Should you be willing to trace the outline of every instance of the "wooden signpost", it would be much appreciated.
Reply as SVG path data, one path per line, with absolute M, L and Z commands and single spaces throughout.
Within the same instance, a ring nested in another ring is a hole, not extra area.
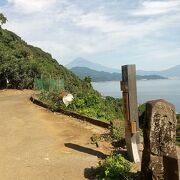
M 123 95 L 123 106 L 125 121 L 125 135 L 127 150 L 128 156 L 130 160 L 136 162 L 136 163 L 141 161 L 140 160 L 138 145 L 140 143 L 139 128 L 138 112 L 137 101 L 137 96 L 136 77 L 136 70 L 135 65 L 124 65 L 126 66 L 122 66 L 122 75 L 121 88 Z

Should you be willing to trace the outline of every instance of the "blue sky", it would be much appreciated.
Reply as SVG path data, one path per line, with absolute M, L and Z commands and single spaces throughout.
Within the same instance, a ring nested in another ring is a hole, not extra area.
M 165 0 L 161 1 L 143 0 L 0 0 L 0 12 L 3 12 L 8 19 L 7 24 L 3 27 L 15 32 L 30 44 L 37 46 L 48 52 L 63 65 L 67 64 L 74 59 L 78 57 L 82 57 L 88 60 L 111 67 L 117 68 L 125 64 L 137 64 L 137 69 L 152 70 L 159 70 L 171 67 L 180 63 L 180 0 Z

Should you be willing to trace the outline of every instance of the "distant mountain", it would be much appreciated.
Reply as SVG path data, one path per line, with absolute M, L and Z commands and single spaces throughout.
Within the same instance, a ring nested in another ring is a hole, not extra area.
M 94 63 L 82 58 L 77 58 L 65 66 L 69 69 L 76 67 L 84 67 L 98 71 L 102 71 L 112 73 L 117 72 L 118 74 L 121 70 L 120 68 L 122 67 L 119 67 L 119 69 L 111 68 L 106 67 L 97 63 Z
M 121 79 L 121 74 L 119 73 L 111 73 L 102 71 L 98 71 L 94 70 L 84 67 L 74 67 L 70 69 L 71 71 L 82 79 L 87 76 L 91 77 L 93 82 L 108 81 L 120 81 Z M 166 78 L 156 75 L 151 75 L 143 76 L 137 75 L 137 80 L 143 80 L 160 79 L 166 79 Z
M 180 65 L 176 65 L 178 66 L 175 66 L 166 70 L 158 71 L 148 71 L 138 70 L 137 73 L 139 75 L 151 75 L 156 74 L 161 76 L 170 77 L 180 77 Z
M 77 58 L 71 62 L 67 65 L 65 66 L 69 69 L 76 67 L 85 67 L 91 69 L 91 70 L 102 71 L 110 73 L 121 73 L 121 66 L 118 68 L 120 69 L 110 68 L 97 63 L 94 63 L 82 58 Z M 151 71 L 137 70 L 137 75 L 145 76 L 148 75 L 156 75 L 166 77 L 180 77 L 180 65 L 176 65 L 178 66 L 175 66 L 166 70 L 158 71 Z

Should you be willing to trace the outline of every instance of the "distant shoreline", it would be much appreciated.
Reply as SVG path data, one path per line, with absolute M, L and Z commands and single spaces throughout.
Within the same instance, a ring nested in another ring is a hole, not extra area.
M 140 79 L 138 80 L 137 78 L 137 81 L 152 81 L 165 80 L 177 80 L 179 79 L 174 79 L 169 78 L 165 79 Z M 104 81 L 92 81 L 92 83 L 99 83 L 112 82 L 119 82 L 122 80 L 112 80 L 106 81 L 108 80 Z
M 175 105 L 177 114 L 180 114 L 180 100 L 179 102 L 180 96 L 180 80 L 174 79 L 163 79 L 161 80 L 148 80 L 142 81 L 144 80 L 138 80 L 137 83 L 137 89 L 138 99 L 138 103 L 142 104 L 147 101 L 154 99 L 165 99 Z M 99 91 L 102 95 L 107 96 L 111 96 L 117 98 L 122 98 L 122 94 L 120 88 L 120 81 L 107 81 L 105 82 L 92 82 L 92 85 L 95 90 Z

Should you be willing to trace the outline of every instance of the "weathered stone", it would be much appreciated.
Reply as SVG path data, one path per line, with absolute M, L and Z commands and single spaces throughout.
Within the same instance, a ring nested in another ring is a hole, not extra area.
M 144 130 L 144 147 L 142 159 L 142 180 L 168 180 L 166 179 L 179 180 L 178 174 L 177 155 L 175 141 L 176 143 L 176 124 L 177 124 L 175 107 L 171 104 L 164 100 L 156 100 L 147 102 L 146 107 L 146 120 Z M 168 167 L 172 166 L 171 167 L 171 173 L 168 172 Z M 172 159 L 176 162 L 172 165 L 169 164 L 174 161 Z

